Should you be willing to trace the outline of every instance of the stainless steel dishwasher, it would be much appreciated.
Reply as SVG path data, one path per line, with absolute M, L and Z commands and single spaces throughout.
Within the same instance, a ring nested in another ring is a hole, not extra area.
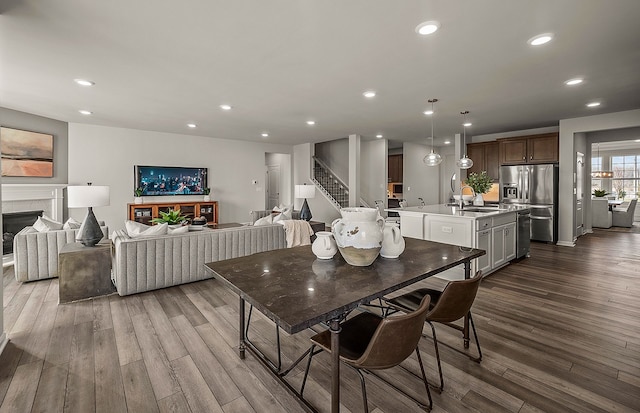
M 520 211 L 517 214 L 517 229 L 516 252 L 516 258 L 521 258 L 529 255 L 530 245 L 531 220 L 530 215 L 530 210 Z

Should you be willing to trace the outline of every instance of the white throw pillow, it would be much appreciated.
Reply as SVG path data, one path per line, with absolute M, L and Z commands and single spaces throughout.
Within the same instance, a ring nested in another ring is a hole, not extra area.
M 43 216 L 39 217 L 33 225 L 33 228 L 40 232 L 45 232 L 57 230 L 61 230 L 63 228 L 63 224 L 52 220 L 52 219 L 47 217 L 43 215 Z
M 189 227 L 185 225 L 184 225 L 177 228 L 173 229 L 169 227 L 168 230 L 168 234 L 171 235 L 175 235 L 187 233 L 189 232 Z
M 73 218 L 69 218 L 64 224 L 62 228 L 63 229 L 67 230 L 70 229 L 79 229 L 81 226 L 81 222 L 79 222 L 75 219 Z
M 273 219 L 272 215 L 268 215 L 264 217 L 257 220 L 256 221 L 253 226 L 268 225 L 273 223 Z
M 280 205 L 273 208 L 272 211 L 279 212 L 284 216 L 280 219 L 285 219 L 289 220 L 292 219 L 293 204 L 288 205 L 280 204 Z M 278 222 L 275 220 L 274 218 L 274 222 Z
M 168 232 L 168 224 L 164 223 L 153 226 L 150 226 L 133 221 L 127 220 L 129 221 L 125 221 L 125 229 L 128 235 L 132 238 L 147 237 L 151 236 L 166 235 Z

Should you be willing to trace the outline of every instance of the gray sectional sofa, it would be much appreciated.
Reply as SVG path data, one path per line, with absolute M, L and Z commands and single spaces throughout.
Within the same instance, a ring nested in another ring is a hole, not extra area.
M 119 295 L 123 296 L 201 280 L 209 278 L 204 269 L 205 263 L 244 256 L 260 252 L 284 248 L 287 246 L 283 225 L 278 224 L 259 226 L 246 226 L 224 229 L 195 231 L 184 234 L 136 238 L 131 238 L 122 230 L 115 231 L 112 235 L 113 246 L 112 255 L 112 278 Z
M 26 282 L 50 278 L 58 277 L 58 254 L 64 245 L 75 242 L 78 229 L 71 229 L 55 230 L 44 232 L 39 232 L 31 226 L 27 226 L 16 234 L 13 241 L 14 255 L 14 263 L 15 277 L 17 281 Z M 108 226 L 101 226 L 105 239 L 108 238 Z

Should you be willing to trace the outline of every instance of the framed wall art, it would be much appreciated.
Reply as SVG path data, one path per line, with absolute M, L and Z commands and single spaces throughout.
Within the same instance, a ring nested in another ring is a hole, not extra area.
M 14 177 L 53 177 L 53 135 L 2 127 L 0 127 L 1 176 Z

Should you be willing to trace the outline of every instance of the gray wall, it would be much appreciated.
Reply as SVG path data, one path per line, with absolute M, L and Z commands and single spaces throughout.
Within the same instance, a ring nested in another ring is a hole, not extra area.
M 193 166 L 209 168 L 209 185 L 212 191 L 212 200 L 219 200 L 219 222 L 248 222 L 250 210 L 264 210 L 265 198 L 265 153 L 291 153 L 292 146 L 228 140 L 196 136 L 165 133 L 71 123 L 69 127 L 69 185 L 78 185 L 91 181 L 96 185 L 109 185 L 111 192 L 110 206 L 95 208 L 94 212 L 98 219 L 106 221 L 111 230 L 122 228 L 127 217 L 127 203 L 133 203 L 134 165 Z M 171 197 L 144 197 L 144 201 L 153 202 L 172 200 L 192 201 L 203 198 L 196 196 L 175 196 Z M 77 219 L 83 219 L 87 211 L 73 208 L 69 215 Z M 255 185 L 251 184 L 253 179 L 259 182 Z
M 68 174 L 67 170 L 68 160 L 68 123 L 39 116 L 0 107 L 0 125 L 4 127 L 12 128 L 53 135 L 54 149 L 54 169 L 52 178 L 30 177 L 3 177 L 2 183 L 7 184 L 62 184 L 67 183 Z
M 430 167 L 424 164 L 423 159 L 430 151 L 431 146 L 423 145 L 409 142 L 405 142 L 403 150 L 403 197 L 407 201 L 409 206 L 419 205 L 419 197 L 423 198 L 427 205 L 440 203 L 440 178 L 441 174 L 440 170 L 444 163 L 435 167 Z M 437 152 L 441 148 L 435 148 Z
M 375 207 L 375 200 L 381 200 L 386 203 L 387 195 L 387 141 L 383 139 L 367 141 L 361 141 L 361 159 L 360 184 L 361 198 L 365 200 L 370 207 Z
M 344 183 L 348 185 L 349 179 L 349 139 L 347 138 L 315 144 L 314 150 L 315 156 L 324 161 L 329 167 Z

